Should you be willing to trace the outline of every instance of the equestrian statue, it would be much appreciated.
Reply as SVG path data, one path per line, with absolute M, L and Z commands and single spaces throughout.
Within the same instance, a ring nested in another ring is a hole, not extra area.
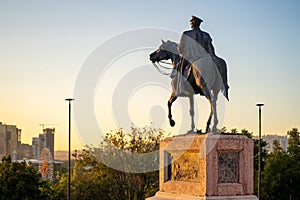
M 200 29 L 200 25 L 203 20 L 193 15 L 190 21 L 191 30 L 185 31 L 181 36 L 179 44 L 171 41 L 162 42 L 162 43 L 157 50 L 150 54 L 150 59 L 155 66 L 159 68 L 156 64 L 163 60 L 171 60 L 173 68 L 170 77 L 171 77 L 172 93 L 168 103 L 168 114 L 169 122 L 172 127 L 176 124 L 172 118 L 172 114 L 171 110 L 172 104 L 178 97 L 188 97 L 190 102 L 191 129 L 188 133 L 195 133 L 194 114 L 194 102 L 193 95 L 199 94 L 206 97 L 210 104 L 210 112 L 205 131 L 206 133 L 210 132 L 217 132 L 218 119 L 217 114 L 217 103 L 218 95 L 221 91 L 227 100 L 229 100 L 228 92 L 229 88 L 227 81 L 227 69 L 226 62 L 220 57 L 216 56 L 210 35 Z M 211 119 L 214 118 L 212 129 L 210 129 Z

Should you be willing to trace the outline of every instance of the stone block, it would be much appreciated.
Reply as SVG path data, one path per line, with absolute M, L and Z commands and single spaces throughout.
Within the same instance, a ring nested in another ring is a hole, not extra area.
M 161 141 L 160 146 L 160 158 L 159 191 L 154 197 L 148 198 L 149 200 L 160 199 L 178 199 L 174 197 L 176 196 L 187 199 L 250 199 L 254 199 L 253 192 L 253 141 L 245 136 L 241 135 L 230 135 L 214 134 L 212 133 L 203 135 L 191 134 L 172 137 L 167 138 Z

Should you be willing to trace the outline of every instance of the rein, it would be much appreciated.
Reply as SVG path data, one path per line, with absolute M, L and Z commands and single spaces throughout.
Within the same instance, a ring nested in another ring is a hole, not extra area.
M 172 67 L 166 67 L 160 64 L 160 63 L 169 64 L 167 65 L 171 65 L 173 64 L 166 62 L 162 61 L 158 61 L 156 62 L 151 63 L 153 64 L 153 65 L 157 70 L 157 71 L 163 75 L 167 75 L 169 76 L 171 75 L 171 71 L 170 73 L 166 72 L 163 70 L 161 69 L 171 70 L 174 68 Z
M 159 62 L 170 65 L 171 65 L 173 64 L 165 61 L 160 60 L 162 61 L 157 61 Z M 166 69 L 173 69 L 173 68 L 161 66 L 162 67 Z

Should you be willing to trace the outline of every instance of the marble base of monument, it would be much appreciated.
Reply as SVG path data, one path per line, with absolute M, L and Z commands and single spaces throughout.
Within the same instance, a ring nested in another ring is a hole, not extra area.
M 166 138 L 160 144 L 160 156 L 159 191 L 156 195 L 146 200 L 169 200 L 173 199 L 190 200 L 233 200 L 237 199 L 242 200 L 258 200 L 253 194 L 253 141 L 245 136 L 241 135 L 226 135 L 209 133 L 204 135 L 190 134 Z
M 205 197 L 197 196 L 193 196 L 180 194 L 163 192 L 157 192 L 155 196 L 150 198 L 147 198 L 147 200 L 258 200 L 256 196 L 252 195 L 234 196 L 203 196 Z

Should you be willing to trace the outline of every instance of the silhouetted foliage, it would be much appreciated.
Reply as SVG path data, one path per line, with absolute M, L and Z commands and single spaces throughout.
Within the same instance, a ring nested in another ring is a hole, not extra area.
M 122 128 L 107 133 L 103 141 L 98 148 L 88 147 L 79 154 L 77 160 L 75 167 L 76 174 L 72 183 L 72 198 L 76 199 L 78 198 L 82 199 L 125 200 L 137 200 L 144 199 L 155 194 L 158 189 L 158 186 L 159 142 L 166 134 L 160 129 L 146 128 L 148 127 L 140 128 L 132 127 L 131 132 L 127 133 Z M 145 172 L 131 173 L 139 169 L 145 169 Z M 150 158 L 148 153 L 154 154 Z M 137 159 L 142 162 L 133 162 Z
M 300 200 L 300 166 L 299 153 L 300 149 L 299 142 L 299 134 L 298 129 L 295 128 L 288 132 L 289 138 L 289 142 L 288 151 L 286 152 L 281 148 L 278 142 L 274 142 L 274 151 L 269 157 L 266 163 L 264 171 L 265 171 L 263 182 L 262 193 L 262 199 L 267 200 L 278 200 L 276 199 L 284 200 Z
M 25 161 L 20 163 L 16 162 L 12 162 L 11 157 L 10 156 L 6 157 L 3 157 L 0 166 L 0 199 L 6 200 L 9 199 L 13 200 L 26 199 L 30 200 L 33 199 L 42 199 L 42 193 L 40 189 L 43 183 L 40 180 L 40 175 L 36 169 L 31 166 L 27 166 Z

